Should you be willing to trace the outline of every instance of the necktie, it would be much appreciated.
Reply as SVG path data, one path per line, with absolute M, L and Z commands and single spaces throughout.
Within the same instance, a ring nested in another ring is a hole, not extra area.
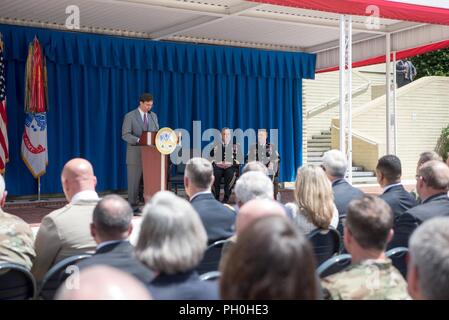
M 145 130 L 148 130 L 148 124 L 147 113 L 144 114 L 144 118 L 143 123 L 144 121 L 144 126 Z

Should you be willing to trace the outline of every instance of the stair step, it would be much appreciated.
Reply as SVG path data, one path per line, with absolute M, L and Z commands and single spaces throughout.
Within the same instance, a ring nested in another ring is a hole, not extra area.
M 325 151 L 312 151 L 308 150 L 307 155 L 308 156 L 318 157 L 322 157 L 322 156 L 324 152 Z
M 313 152 L 322 151 L 320 152 L 328 151 L 332 148 L 329 147 L 320 145 L 316 146 L 312 146 L 308 145 L 307 148 L 307 152 Z
M 309 163 L 312 162 L 320 162 L 321 164 L 322 160 L 321 157 L 312 157 L 308 156 L 307 159 L 307 160 Z
M 377 183 L 377 181 L 376 177 L 353 177 L 352 182 L 352 184 L 373 184 Z
M 315 139 L 316 140 L 309 140 L 306 142 L 310 145 L 327 145 L 331 146 L 331 141 Z
M 311 139 L 312 141 L 316 139 L 317 140 L 324 141 L 322 140 L 331 142 L 331 138 L 330 135 L 312 135 L 312 139 Z
M 364 171 L 364 168 L 360 166 L 353 166 L 352 169 L 352 171 Z
M 354 176 L 352 177 L 375 177 L 375 176 L 374 172 L 364 171 L 353 171 L 352 175 Z

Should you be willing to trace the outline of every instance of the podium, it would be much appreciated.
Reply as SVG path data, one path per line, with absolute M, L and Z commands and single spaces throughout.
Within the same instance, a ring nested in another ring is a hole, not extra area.
M 167 190 L 168 164 L 168 156 L 161 154 L 156 147 L 156 143 L 155 143 L 157 132 L 155 131 L 144 131 L 140 138 L 141 157 L 142 165 L 144 189 L 144 198 L 146 203 L 155 193 L 163 190 Z

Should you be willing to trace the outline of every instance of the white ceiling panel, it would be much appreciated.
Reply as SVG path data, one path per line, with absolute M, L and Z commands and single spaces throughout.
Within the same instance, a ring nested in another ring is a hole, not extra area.
M 200 37 L 216 39 L 230 40 L 234 40 L 246 42 L 258 42 L 263 43 L 268 41 L 273 44 L 302 47 L 313 46 L 322 43 L 338 39 L 340 33 L 337 29 L 324 32 L 319 28 L 308 27 L 300 25 L 293 25 L 277 22 L 267 23 L 263 21 L 252 19 L 248 19 L 244 17 L 233 17 L 228 19 L 224 19 L 215 23 L 186 32 L 180 33 L 177 35 L 201 38 Z

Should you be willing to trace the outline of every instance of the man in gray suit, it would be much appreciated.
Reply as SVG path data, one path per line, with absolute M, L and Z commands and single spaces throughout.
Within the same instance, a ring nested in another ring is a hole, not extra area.
M 142 132 L 147 131 L 155 131 L 159 130 L 158 118 L 155 113 L 150 111 L 153 105 L 153 99 L 152 95 L 148 93 L 145 93 L 140 96 L 138 108 L 130 112 L 125 115 L 122 127 L 122 139 L 127 142 L 126 162 L 127 166 L 128 188 L 128 200 L 135 213 L 139 212 L 138 203 L 139 205 L 139 188 L 142 177 L 141 152 L 139 143 Z

